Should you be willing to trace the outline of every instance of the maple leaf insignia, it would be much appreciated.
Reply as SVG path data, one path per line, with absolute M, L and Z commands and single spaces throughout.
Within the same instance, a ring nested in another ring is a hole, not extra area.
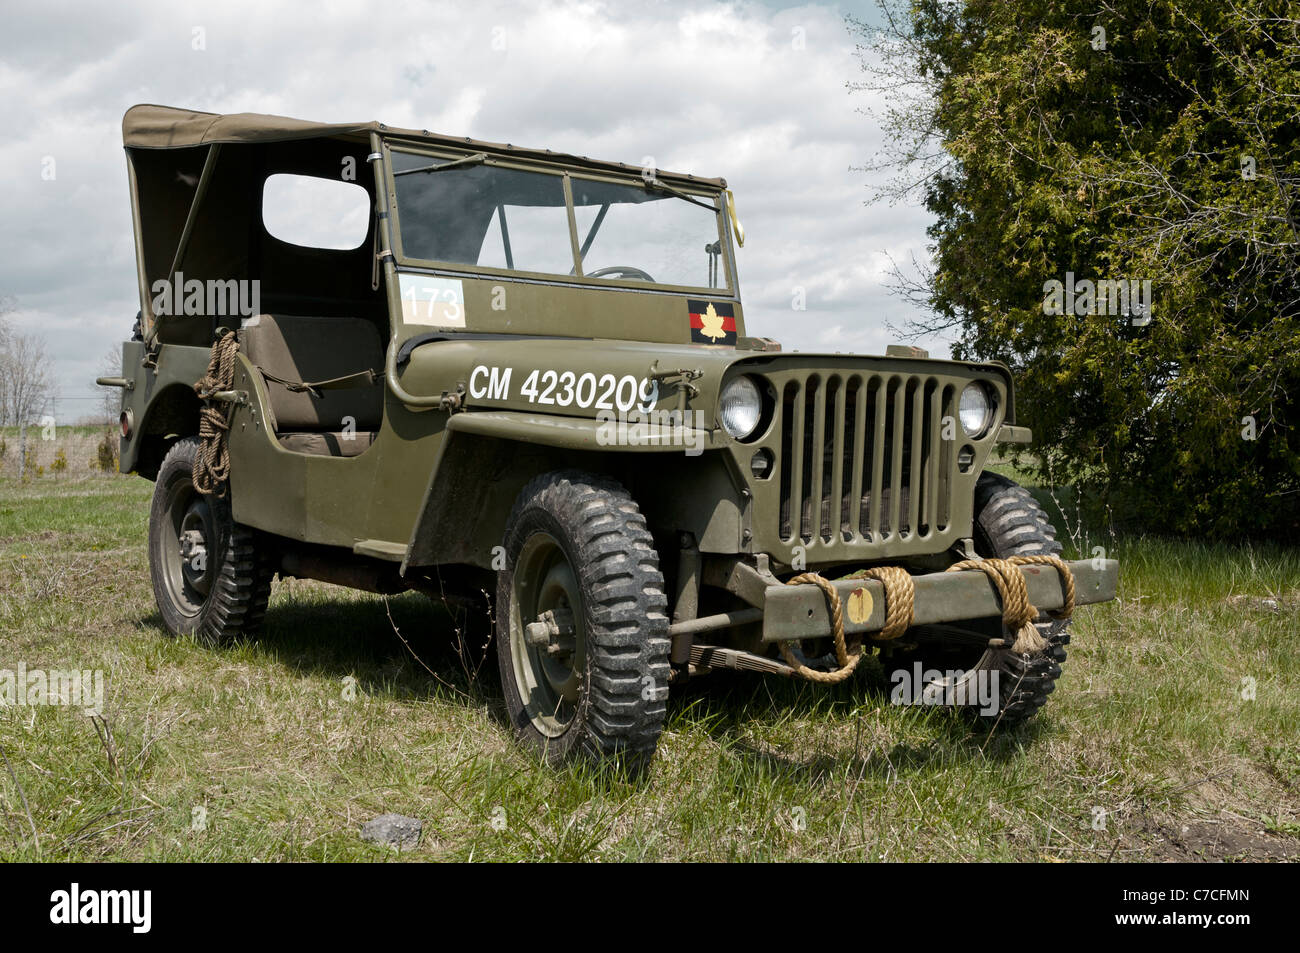
M 701 334 L 715 341 L 726 336 L 723 324 L 724 320 L 722 316 L 718 315 L 712 303 L 709 303 L 705 312 L 701 314 Z

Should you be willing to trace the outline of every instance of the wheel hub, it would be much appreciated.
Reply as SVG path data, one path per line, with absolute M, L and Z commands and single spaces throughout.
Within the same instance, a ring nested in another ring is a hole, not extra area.
M 179 556 L 184 580 L 194 591 L 205 597 L 210 591 L 213 574 L 209 551 L 209 541 L 211 529 L 210 511 L 206 503 L 197 499 L 187 509 L 182 519 L 178 538 Z
M 572 612 L 566 604 L 541 613 L 535 622 L 529 623 L 525 628 L 525 638 L 530 646 L 544 650 L 549 656 L 562 660 L 572 655 L 576 645 L 576 633 Z
M 511 651 L 517 686 L 533 724 L 544 735 L 554 737 L 565 732 L 580 704 L 586 660 L 581 596 L 578 580 L 562 548 L 550 534 L 538 533 L 525 543 L 516 564 L 513 581 L 515 604 L 512 608 Z

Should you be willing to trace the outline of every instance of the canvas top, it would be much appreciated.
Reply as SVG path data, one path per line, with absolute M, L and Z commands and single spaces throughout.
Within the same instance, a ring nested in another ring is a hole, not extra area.
M 178 149 L 218 143 L 262 143 L 321 138 L 343 138 L 365 141 L 372 132 L 385 137 L 425 142 L 463 150 L 480 151 L 563 164 L 587 169 L 624 173 L 638 171 L 638 166 L 563 153 L 438 134 L 430 131 L 392 127 L 376 121 L 349 123 L 322 123 L 257 113 L 219 114 L 141 103 L 128 109 L 123 118 L 123 142 L 128 149 Z M 726 180 L 655 170 L 658 178 L 725 189 Z

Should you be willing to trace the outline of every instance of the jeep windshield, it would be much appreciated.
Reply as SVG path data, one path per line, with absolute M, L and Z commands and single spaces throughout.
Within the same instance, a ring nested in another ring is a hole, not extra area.
M 458 157 L 395 150 L 391 151 L 402 259 L 434 265 L 472 266 L 474 270 L 516 272 L 605 283 L 626 283 L 698 289 L 731 288 L 717 194 L 689 192 L 679 186 L 637 179 L 625 181 L 586 173 L 517 168 L 480 154 Z

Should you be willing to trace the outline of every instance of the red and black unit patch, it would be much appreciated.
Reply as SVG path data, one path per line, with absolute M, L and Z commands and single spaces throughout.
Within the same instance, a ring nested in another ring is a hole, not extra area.
M 737 336 L 733 305 L 729 303 L 688 300 L 688 306 L 692 343 L 728 345 L 735 345 Z

